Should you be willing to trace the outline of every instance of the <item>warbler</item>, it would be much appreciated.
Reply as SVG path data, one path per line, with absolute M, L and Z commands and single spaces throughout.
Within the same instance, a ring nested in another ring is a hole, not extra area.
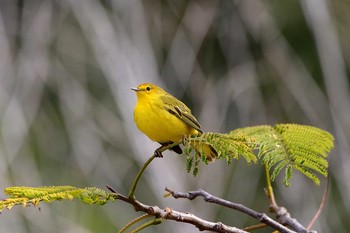
M 155 155 L 158 157 L 162 157 L 160 150 L 172 143 L 181 141 L 186 136 L 203 134 L 201 126 L 197 120 L 192 114 L 190 109 L 182 102 L 161 88 L 150 83 L 139 84 L 136 88 L 130 88 L 135 91 L 137 96 L 137 102 L 134 111 L 134 119 L 138 129 L 152 140 L 160 143 L 162 146 L 155 150 Z M 206 145 L 204 149 L 208 155 L 208 161 L 212 161 L 216 157 L 216 153 L 214 149 Z M 170 149 L 181 155 L 182 150 L 178 144 Z

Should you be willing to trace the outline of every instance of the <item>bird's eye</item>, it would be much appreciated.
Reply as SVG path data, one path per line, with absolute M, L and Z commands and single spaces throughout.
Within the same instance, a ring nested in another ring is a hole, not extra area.
M 147 91 L 150 91 L 151 89 L 150 85 L 149 87 L 148 85 L 146 88 Z

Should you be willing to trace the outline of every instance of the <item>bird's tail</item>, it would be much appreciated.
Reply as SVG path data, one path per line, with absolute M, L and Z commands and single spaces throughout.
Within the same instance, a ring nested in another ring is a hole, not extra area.
M 215 149 L 210 145 L 208 144 L 195 142 L 193 146 L 201 155 L 206 157 L 206 161 L 209 162 L 214 162 L 217 157 L 217 153 Z

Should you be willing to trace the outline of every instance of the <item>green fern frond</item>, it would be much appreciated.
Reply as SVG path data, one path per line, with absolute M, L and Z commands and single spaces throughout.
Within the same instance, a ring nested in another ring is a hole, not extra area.
M 256 163 L 257 158 L 261 159 L 261 163 L 266 166 L 270 171 L 271 180 L 274 181 L 278 174 L 285 168 L 284 183 L 288 186 L 294 168 L 314 181 L 317 184 L 321 183 L 315 173 L 327 176 L 328 162 L 326 159 L 328 153 L 333 147 L 333 136 L 327 132 L 316 127 L 293 124 L 280 124 L 273 126 L 266 125 L 242 128 L 234 130 L 227 134 L 209 133 L 184 138 L 185 152 L 187 156 L 187 171 L 189 172 L 193 167 L 198 173 L 198 157 L 205 163 L 211 162 L 211 154 L 209 149 L 204 149 L 209 147 L 216 151 L 216 159 L 225 158 L 229 165 L 233 159 L 238 159 L 242 157 L 249 163 L 252 161 Z M 254 151 L 259 151 L 255 157 Z
M 26 198 L 9 198 L 11 199 L 0 200 L 0 212 L 5 208 L 10 209 L 14 206 L 17 205 L 21 205 L 25 207 L 27 204 L 28 203 L 28 199 Z M 33 205 L 37 205 L 38 204 L 34 201 Z
M 187 158 L 186 165 L 186 170 L 188 174 L 191 170 L 193 166 L 193 157 L 188 156 Z
M 249 127 L 232 131 L 231 134 L 234 134 L 238 132 L 244 132 L 250 137 L 254 138 L 259 149 L 258 158 L 262 158 L 262 164 L 266 165 L 271 172 L 271 180 L 273 181 L 283 168 L 286 170 L 284 181 L 287 186 L 292 175 L 292 168 L 296 169 L 311 179 L 317 184 L 320 183 L 319 179 L 315 174 L 315 172 L 327 177 L 328 162 L 326 159 L 327 154 L 333 147 L 333 136 L 327 132 L 315 127 L 295 124 L 278 124 L 273 127 L 271 126 L 261 126 Z
M 194 173 L 198 173 L 198 166 L 199 158 L 206 164 L 216 159 L 225 158 L 229 165 L 233 159 L 238 159 L 242 157 L 249 163 L 253 162 L 256 163 L 257 159 L 255 155 L 252 150 L 255 146 L 254 142 L 245 134 L 239 134 L 233 135 L 208 132 L 200 135 L 191 136 L 184 139 L 184 143 L 185 147 L 184 151 L 187 156 L 186 168 L 187 168 L 188 173 L 192 168 Z M 212 151 L 215 151 L 217 157 L 213 158 L 213 156 Z
M 56 186 L 34 187 L 23 187 L 17 186 L 15 187 L 11 187 L 5 188 L 5 194 L 9 196 L 9 198 L 0 201 L 0 211 L 5 208 L 10 209 L 14 206 L 17 205 L 27 206 L 31 204 L 36 206 L 42 201 L 49 203 L 53 201 L 67 200 L 78 199 L 88 204 L 95 204 L 102 205 L 111 200 L 115 200 L 112 194 L 110 194 L 103 190 L 93 187 L 83 188 L 78 188 L 70 186 Z
M 305 175 L 311 179 L 317 184 L 321 183 L 318 178 L 314 172 L 316 172 L 326 177 L 328 174 L 328 162 L 326 159 L 327 154 L 333 147 L 333 136 L 327 132 L 315 127 L 298 125 L 292 124 L 279 124 L 274 126 L 274 130 L 279 134 L 281 139 L 284 144 L 285 150 L 291 165 Z

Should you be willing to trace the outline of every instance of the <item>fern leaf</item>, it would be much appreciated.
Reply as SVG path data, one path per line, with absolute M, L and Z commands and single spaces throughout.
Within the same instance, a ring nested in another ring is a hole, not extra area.
M 223 134 L 207 132 L 200 135 L 193 135 L 184 139 L 185 151 L 184 149 L 185 154 L 189 157 L 194 156 L 199 156 L 205 164 L 212 160 L 212 156 L 211 151 L 206 148 L 211 148 L 215 151 L 217 155 L 216 159 L 225 158 L 229 164 L 232 159 L 238 159 L 242 157 L 249 163 L 253 162 L 256 163 L 257 159 L 255 155 L 252 150 L 254 148 L 254 144 L 246 134 L 242 134 L 238 133 L 234 135 L 228 134 Z M 188 163 L 194 161 L 189 159 L 187 161 L 187 170 L 190 170 L 192 163 Z M 194 155 L 190 152 L 194 151 Z
M 333 147 L 333 136 L 327 132 L 315 127 L 308 126 L 304 126 L 292 124 L 279 124 L 273 128 L 280 134 L 282 139 L 285 144 L 286 151 L 289 155 L 291 161 L 294 168 L 298 170 L 311 179 L 317 184 L 321 183 L 317 177 L 314 172 L 318 172 L 320 174 L 324 176 L 328 176 L 328 162 L 326 159 L 327 154 Z
M 11 209 L 13 206 L 18 205 L 26 206 L 28 201 L 27 198 L 9 198 L 11 199 L 0 200 L 0 213 L 4 208 Z M 32 204 L 36 205 L 35 203 Z
M 292 177 L 293 167 L 290 165 L 288 165 L 285 170 L 285 174 L 284 181 L 285 185 L 288 186 L 290 185 L 290 178 Z
M 115 200 L 114 195 L 108 193 L 103 190 L 93 187 L 83 188 L 78 188 L 70 186 L 56 186 L 34 187 L 23 187 L 17 186 L 15 187 L 11 187 L 5 188 L 5 194 L 9 196 L 9 198 L 0 201 L 0 210 L 5 208 L 10 209 L 14 206 L 17 205 L 27 206 L 31 204 L 36 206 L 42 201 L 49 203 L 53 201 L 67 200 L 78 199 L 88 204 L 95 204 L 102 205 L 111 200 Z
M 215 150 L 217 154 L 216 159 L 225 158 L 229 165 L 233 159 L 238 159 L 242 157 L 249 163 L 252 161 L 256 163 L 257 158 L 261 159 L 262 164 L 266 166 L 270 171 L 271 180 L 274 181 L 278 174 L 285 168 L 285 173 L 284 182 L 287 187 L 290 183 L 289 181 L 292 175 L 292 170 L 296 169 L 319 185 L 319 180 L 316 174 L 327 176 L 328 162 L 326 159 L 328 153 L 333 147 L 333 136 L 327 132 L 311 126 L 292 124 L 280 124 L 273 126 L 265 125 L 242 128 L 234 130 L 227 134 L 209 133 L 184 138 L 185 153 L 188 157 L 186 171 L 190 171 L 194 165 L 194 171 L 198 172 L 198 164 L 196 159 L 201 158 L 203 162 L 208 163 L 210 156 L 210 151 L 205 150 L 205 145 L 209 146 Z M 258 150 L 257 157 L 253 152 Z
M 259 151 L 258 154 L 258 158 L 262 158 L 262 164 L 266 165 L 271 171 L 271 180 L 273 181 L 280 172 L 284 169 L 286 169 L 284 180 L 284 182 L 288 187 L 292 172 L 292 168 L 296 169 L 311 179 L 317 184 L 319 184 L 319 180 L 315 174 L 318 173 L 324 176 L 327 176 L 328 161 L 326 159 L 327 154 L 333 147 L 333 136 L 327 132 L 317 128 L 310 126 L 291 124 L 279 124 L 273 127 L 266 125 L 243 128 L 230 132 L 233 134 L 240 132 L 245 133 L 256 142 L 256 147 Z
M 193 157 L 187 157 L 186 164 L 186 170 L 188 174 L 191 170 L 193 165 Z
M 311 170 L 306 168 L 307 167 L 297 166 L 299 165 L 294 165 L 294 168 L 298 170 L 303 174 L 312 180 L 318 185 L 320 184 L 320 181 L 318 177 L 313 173 L 312 172 Z
M 317 184 L 319 184 L 319 180 L 315 174 L 318 173 L 324 176 L 327 176 L 328 161 L 326 159 L 327 154 L 333 147 L 333 136 L 327 132 L 315 127 L 302 125 L 290 124 L 279 124 L 273 127 L 271 126 L 259 126 L 243 128 L 239 130 L 254 138 L 259 149 L 258 158 L 262 158 L 262 163 L 272 170 L 271 175 L 272 182 L 284 167 L 286 169 L 284 181 L 287 186 L 292 175 L 292 168 L 296 169 L 312 180 Z
M 292 166 L 287 166 L 288 165 L 289 161 L 288 160 L 284 160 L 280 162 L 275 166 L 275 167 L 273 171 L 270 176 L 271 180 L 275 180 L 276 176 L 280 173 L 282 169 L 286 167 L 287 165 L 286 172 L 288 168 Z M 287 180 L 289 180 L 291 178 L 288 174 L 288 176 Z

